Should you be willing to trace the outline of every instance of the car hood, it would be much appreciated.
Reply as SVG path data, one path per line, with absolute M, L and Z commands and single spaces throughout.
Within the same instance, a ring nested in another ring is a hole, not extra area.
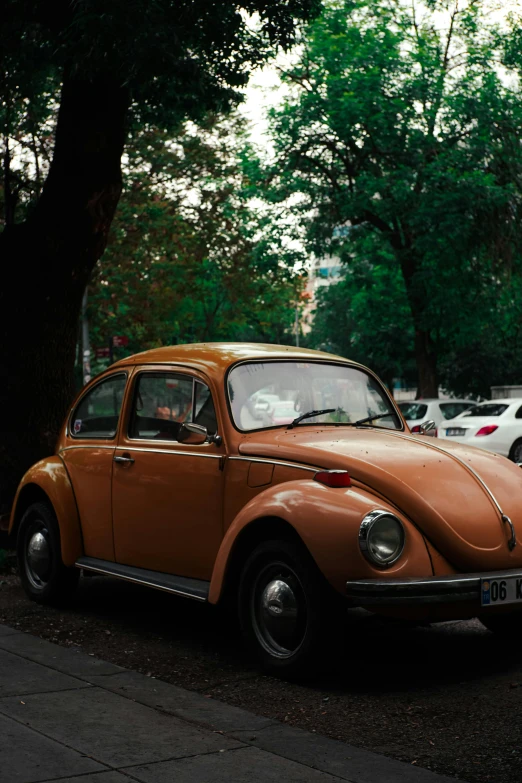
M 384 430 L 341 427 L 320 429 L 302 426 L 293 429 L 273 430 L 246 435 L 239 447 L 239 454 L 301 463 L 327 469 L 347 469 L 353 480 L 363 484 L 390 501 L 411 519 L 444 556 L 457 568 L 464 570 L 522 567 L 522 470 L 504 458 L 486 451 L 434 438 Z M 517 532 L 518 544 L 511 552 L 508 548 L 509 526 L 503 522 L 496 503 L 512 521 Z

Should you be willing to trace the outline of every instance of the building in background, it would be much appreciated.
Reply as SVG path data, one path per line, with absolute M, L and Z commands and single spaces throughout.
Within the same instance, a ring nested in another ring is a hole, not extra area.
M 304 292 L 306 301 L 301 318 L 301 329 L 304 335 L 311 331 L 313 319 L 313 314 L 316 304 L 316 297 L 317 291 L 321 288 L 338 282 L 342 274 L 342 267 L 339 258 L 334 256 L 323 256 L 320 258 L 313 258 L 311 264 L 308 276 L 308 281 Z

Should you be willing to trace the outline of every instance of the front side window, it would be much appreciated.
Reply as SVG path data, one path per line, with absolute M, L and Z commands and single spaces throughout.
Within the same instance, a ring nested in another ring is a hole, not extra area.
M 240 430 L 247 431 L 290 424 L 295 418 L 314 410 L 330 409 L 331 412 L 304 419 L 300 425 L 313 424 L 317 425 L 354 424 L 370 417 L 376 417 L 371 425 L 401 430 L 402 425 L 396 412 L 379 382 L 362 370 L 347 365 L 301 361 L 274 361 L 270 362 L 252 362 L 234 366 L 228 376 L 228 392 L 232 417 L 235 425 Z
M 133 438 L 177 441 L 181 424 L 189 422 L 199 424 L 206 427 L 209 435 L 215 434 L 217 428 L 215 412 L 209 388 L 204 384 L 197 382 L 189 376 L 170 373 L 142 373 L 137 380 L 129 428 L 129 436 Z
M 111 439 L 115 438 L 127 379 L 125 373 L 111 377 L 99 383 L 83 397 L 71 417 L 70 428 L 72 437 L 79 438 L 90 438 Z

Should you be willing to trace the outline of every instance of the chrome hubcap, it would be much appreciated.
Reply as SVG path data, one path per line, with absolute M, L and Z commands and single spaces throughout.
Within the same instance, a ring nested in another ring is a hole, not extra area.
M 34 587 L 41 588 L 47 583 L 49 577 L 51 565 L 51 553 L 48 536 L 48 532 L 42 523 L 36 523 L 29 532 L 26 539 L 25 556 L 25 566 L 27 575 Z
M 258 640 L 265 650 L 275 657 L 286 658 L 294 654 L 299 648 L 303 641 L 306 628 L 306 604 L 300 583 L 295 573 L 284 564 L 271 564 L 260 572 L 253 586 L 251 610 L 254 630 Z

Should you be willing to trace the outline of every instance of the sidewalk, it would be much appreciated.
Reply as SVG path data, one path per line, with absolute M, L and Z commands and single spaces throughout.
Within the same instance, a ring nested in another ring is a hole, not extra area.
M 33 783 L 49 781 L 87 783 L 243 783 L 455 783 L 455 779 L 444 777 L 346 744 L 299 730 L 94 658 L 74 648 L 63 648 L 0 624 L 0 780 L 4 783 Z

